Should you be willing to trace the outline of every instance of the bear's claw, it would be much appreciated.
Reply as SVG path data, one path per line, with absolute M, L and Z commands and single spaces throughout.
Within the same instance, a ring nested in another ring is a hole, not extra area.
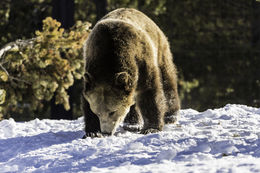
M 159 129 L 149 128 L 147 129 L 143 129 L 141 132 L 141 134 L 144 134 L 157 133 L 161 131 Z
M 131 132 L 137 132 L 141 130 L 142 129 L 140 125 L 136 125 L 124 124 L 123 129 Z
M 82 138 L 82 139 L 86 139 L 88 137 L 95 138 L 96 137 L 100 138 L 104 136 L 100 133 L 98 132 L 89 132 L 85 134 Z

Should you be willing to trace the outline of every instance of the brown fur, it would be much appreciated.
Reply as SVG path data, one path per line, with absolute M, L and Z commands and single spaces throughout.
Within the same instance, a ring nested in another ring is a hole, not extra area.
M 86 127 L 86 136 L 98 136 L 99 132 L 104 133 L 113 134 L 118 123 L 122 122 L 128 112 L 127 120 L 134 122 L 140 120 L 139 116 L 143 117 L 144 125 L 142 131 L 143 134 L 161 131 L 164 125 L 164 121 L 167 123 L 172 123 L 176 121 L 180 105 L 177 90 L 177 80 L 176 69 L 172 61 L 172 56 L 167 39 L 159 28 L 155 23 L 142 13 L 136 10 L 122 8 L 111 12 L 101 19 L 94 27 L 85 45 L 84 53 L 85 57 L 85 85 L 83 103 Z M 108 124 L 116 124 L 115 126 Z

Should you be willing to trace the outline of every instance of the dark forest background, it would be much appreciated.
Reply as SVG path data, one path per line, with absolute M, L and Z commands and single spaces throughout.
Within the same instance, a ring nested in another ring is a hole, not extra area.
M 121 7 L 128 7 L 135 8 L 143 12 L 151 18 L 162 30 L 168 38 L 174 57 L 174 62 L 178 68 L 179 84 L 179 92 L 182 102 L 182 108 L 192 108 L 201 111 L 210 108 L 215 108 L 220 107 L 228 103 L 244 104 L 246 105 L 260 107 L 260 3 L 255 0 L 213 0 L 209 1 L 203 0 L 44 0 L 0 0 L 0 48 L 7 43 L 19 39 L 33 38 L 35 31 L 41 29 L 42 25 L 42 20 L 48 16 L 51 16 L 62 23 L 62 27 L 67 28 L 71 27 L 77 20 L 88 21 L 93 25 L 104 15 L 108 12 Z M 74 93 L 80 92 L 75 85 L 70 93 L 71 95 L 71 105 L 74 105 L 74 116 L 71 112 L 65 117 L 51 117 L 54 118 L 64 118 L 71 119 L 80 116 L 79 107 L 79 97 Z M 52 105 L 51 108 L 47 109 L 43 113 L 47 119 L 50 112 L 60 109 Z

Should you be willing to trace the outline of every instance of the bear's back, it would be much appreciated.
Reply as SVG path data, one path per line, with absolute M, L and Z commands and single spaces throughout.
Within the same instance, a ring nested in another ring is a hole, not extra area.
M 120 8 L 109 13 L 100 20 L 100 22 L 111 22 L 115 21 L 120 22 L 120 21 L 125 22 L 131 25 L 141 32 L 144 32 L 144 34 L 148 35 L 153 43 L 154 43 L 157 48 L 159 46 L 156 44 L 160 44 L 160 42 L 164 42 L 167 40 L 163 33 L 160 29 L 151 19 L 141 12 L 137 10 L 130 8 Z

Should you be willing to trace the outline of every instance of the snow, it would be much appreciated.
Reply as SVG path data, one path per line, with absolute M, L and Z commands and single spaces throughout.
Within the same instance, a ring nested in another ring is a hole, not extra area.
M 252 172 L 260 172 L 260 108 L 255 108 L 243 105 L 239 105 L 229 104 L 222 108 L 216 109 L 210 109 L 204 112 L 200 112 L 190 109 L 180 110 L 181 116 L 178 124 L 166 125 L 162 132 L 146 135 L 125 131 L 120 127 L 114 136 L 99 138 L 92 138 L 80 139 L 84 134 L 84 126 L 83 117 L 73 121 L 65 120 L 51 120 L 47 119 L 43 120 L 36 119 L 28 122 L 16 122 L 12 119 L 4 120 L 0 121 L 0 173 L 9 172 L 44 172 L 48 173 L 59 172 L 106 172 L 116 173 L 129 172 L 133 173 L 138 172 L 179 172 L 183 173 L 188 172 L 206 173 L 217 172 L 221 173 L 232 172 L 239 172 L 243 173 Z

